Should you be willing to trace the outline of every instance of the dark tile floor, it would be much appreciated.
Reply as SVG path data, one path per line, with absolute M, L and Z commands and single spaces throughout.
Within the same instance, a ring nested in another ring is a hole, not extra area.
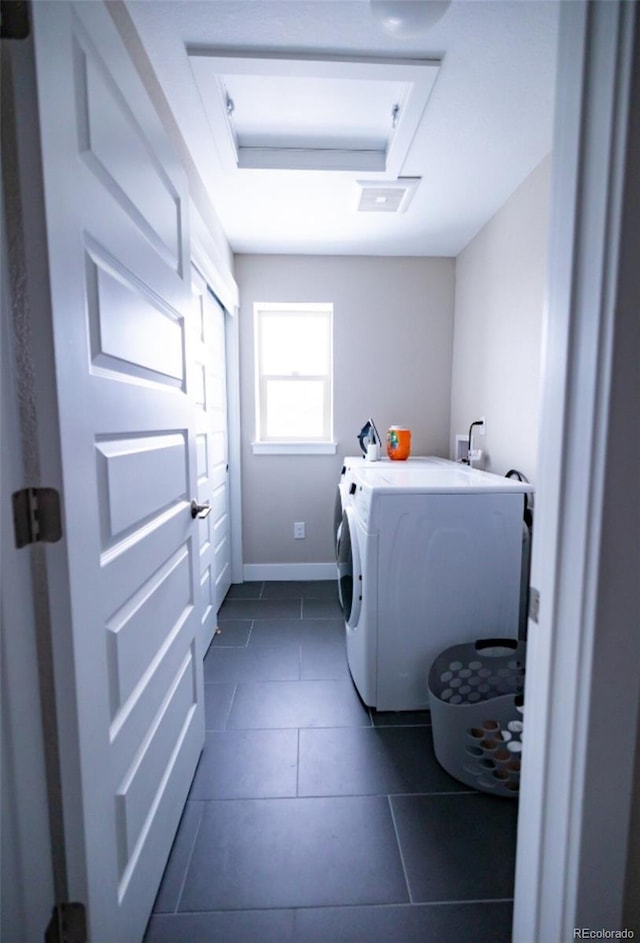
M 234 585 L 219 614 L 220 629 L 204 661 L 207 739 L 144 943 L 469 943 L 507 943 L 510 939 L 517 812 L 515 803 L 470 791 L 443 771 L 433 755 L 428 712 L 391 714 L 373 712 L 362 704 L 351 681 L 345 655 L 343 625 L 333 582 L 269 583 Z

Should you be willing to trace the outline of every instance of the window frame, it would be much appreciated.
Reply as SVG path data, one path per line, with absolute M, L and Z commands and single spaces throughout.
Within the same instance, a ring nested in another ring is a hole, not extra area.
M 254 313 L 254 379 L 255 401 L 255 439 L 252 444 L 253 454 L 334 454 L 338 447 L 333 438 L 333 372 L 333 316 L 334 310 L 332 302 L 255 302 L 253 307 Z M 262 373 L 263 334 L 266 316 L 273 313 L 296 314 L 302 317 L 322 314 L 328 323 L 327 352 L 327 373 L 315 374 L 298 372 L 288 373 Z M 273 437 L 266 436 L 267 412 L 267 383 L 274 380 L 294 383 L 312 380 L 323 383 L 323 429 L 320 436 L 301 436 L 297 435 Z

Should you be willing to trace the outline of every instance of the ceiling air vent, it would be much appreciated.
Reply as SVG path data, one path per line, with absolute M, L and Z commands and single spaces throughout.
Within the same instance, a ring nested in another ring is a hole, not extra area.
M 359 190 L 357 208 L 357 212 L 398 213 L 402 213 L 406 211 L 412 199 L 419 182 L 421 178 L 410 178 L 400 178 L 396 181 L 357 181 Z

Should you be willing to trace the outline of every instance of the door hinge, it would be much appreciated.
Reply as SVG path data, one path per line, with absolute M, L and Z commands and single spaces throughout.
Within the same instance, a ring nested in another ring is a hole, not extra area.
M 15 542 L 17 549 L 38 542 L 55 542 L 61 539 L 62 533 L 60 506 L 60 498 L 58 492 L 52 488 L 26 488 L 12 494 Z
M 529 606 L 529 617 L 533 622 L 538 623 L 539 619 L 540 593 L 535 587 L 530 587 Z
M 54 907 L 51 919 L 45 931 L 44 943 L 87 943 L 87 934 L 86 911 L 84 904 L 80 903 L 65 902 L 58 904 Z

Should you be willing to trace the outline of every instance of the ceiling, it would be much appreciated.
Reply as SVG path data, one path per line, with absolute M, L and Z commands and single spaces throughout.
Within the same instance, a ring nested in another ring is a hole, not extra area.
M 426 29 L 395 36 L 386 31 L 368 0 L 124 0 L 234 252 L 456 256 L 462 250 L 551 149 L 552 137 L 558 3 L 551 0 L 452 0 L 441 19 Z M 340 170 L 238 169 L 230 164 L 218 128 L 214 137 L 209 103 L 205 109 L 186 47 L 250 57 L 329 58 L 424 59 L 441 61 L 437 78 L 397 175 L 420 179 L 405 212 L 358 212 L 358 180 L 389 181 L 390 174 Z M 414 7 L 429 0 L 401 0 L 398 6 Z

